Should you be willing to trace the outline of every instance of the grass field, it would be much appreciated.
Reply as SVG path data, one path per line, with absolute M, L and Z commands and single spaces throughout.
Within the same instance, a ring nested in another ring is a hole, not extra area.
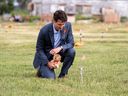
M 38 32 L 42 24 L 31 24 L 27 23 L 23 24 L 17 23 L 2 23 L 0 26 L 0 96 L 128 96 L 128 29 L 127 24 L 112 25 L 112 24 L 108 26 L 104 24 L 93 24 L 85 25 L 87 24 L 81 26 L 77 24 L 73 25 L 75 40 L 78 41 L 79 39 L 79 28 L 84 32 L 85 37 L 83 40 L 84 45 L 79 48 L 76 48 L 76 57 L 73 65 L 69 72 L 68 78 L 52 80 L 44 79 L 35 77 L 36 72 L 33 68 L 32 64 L 35 51 L 36 37 L 37 39 Z M 80 72 L 80 67 L 84 68 L 83 69 L 83 82 L 81 81 Z M 60 68 L 56 70 L 56 74 L 59 75 Z M 106 32 L 102 37 L 101 32 Z M 82 58 L 84 55 L 84 59 Z

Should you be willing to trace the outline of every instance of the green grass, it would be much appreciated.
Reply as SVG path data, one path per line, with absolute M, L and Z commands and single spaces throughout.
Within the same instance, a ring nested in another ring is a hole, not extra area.
M 35 49 L 35 45 L 38 32 L 38 30 L 37 29 L 37 33 L 30 31 L 34 28 L 32 24 L 32 28 L 24 29 L 26 32 L 22 31 L 16 32 L 17 29 L 13 29 L 11 33 L 11 31 L 4 32 L 3 29 L 0 33 L 0 88 L 0 96 L 127 96 L 128 94 L 128 43 L 124 42 L 111 42 L 110 43 L 109 38 L 107 42 L 92 41 L 94 42 L 85 41 L 83 46 L 79 48 L 76 48 L 76 57 L 74 63 L 69 72 L 69 75 L 64 79 L 59 79 L 53 80 L 43 79 L 35 77 L 36 70 L 33 69 L 32 62 L 34 57 Z M 84 67 L 83 74 L 83 83 L 81 82 L 80 75 L 80 66 Z M 58 75 L 60 71 L 60 68 L 56 70 L 56 75 Z M 82 59 L 82 56 L 85 56 L 85 60 Z M 114 30 L 113 27 L 112 30 Z

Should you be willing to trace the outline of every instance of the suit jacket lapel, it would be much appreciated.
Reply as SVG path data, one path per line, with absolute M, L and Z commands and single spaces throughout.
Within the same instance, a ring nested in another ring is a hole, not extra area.
M 63 38 L 63 34 L 64 30 L 63 32 L 64 29 L 62 29 L 61 31 L 60 29 L 61 36 L 61 40 Z
M 60 31 L 61 33 L 61 39 L 64 39 L 66 34 L 64 32 L 65 28 L 66 29 L 64 25 L 64 28 Z
M 54 34 L 53 27 L 53 23 L 51 23 L 49 30 L 49 33 L 48 31 L 51 41 L 53 48 L 54 46 Z

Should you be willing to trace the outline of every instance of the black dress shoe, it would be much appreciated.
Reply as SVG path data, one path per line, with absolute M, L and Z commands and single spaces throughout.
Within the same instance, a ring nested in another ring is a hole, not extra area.
M 41 74 L 39 70 L 38 70 L 36 74 L 36 77 L 41 77 Z
M 59 75 L 58 78 L 65 78 L 66 76 L 64 73 L 63 75 Z

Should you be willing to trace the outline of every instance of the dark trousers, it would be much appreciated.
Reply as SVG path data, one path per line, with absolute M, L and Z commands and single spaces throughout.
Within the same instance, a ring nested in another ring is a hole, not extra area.
M 71 66 L 73 63 L 75 55 L 75 51 L 74 48 L 69 48 L 71 49 L 68 49 L 64 51 L 62 51 L 59 53 L 61 56 L 62 57 L 61 62 L 63 62 L 63 64 L 61 70 L 61 71 L 58 77 L 61 78 L 68 74 L 68 71 Z M 45 65 L 41 65 L 38 71 L 39 71 L 40 75 L 40 77 L 44 78 L 48 78 L 55 79 L 56 78 L 55 74 L 54 69 L 49 69 L 49 67 Z

